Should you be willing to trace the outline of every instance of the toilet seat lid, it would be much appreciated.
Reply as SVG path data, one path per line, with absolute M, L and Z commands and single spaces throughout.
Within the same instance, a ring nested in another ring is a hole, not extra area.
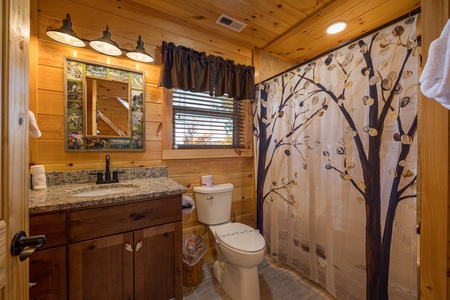
M 222 243 L 229 247 L 233 248 L 240 251 L 251 252 L 256 252 L 262 250 L 265 246 L 265 241 L 263 237 L 259 232 L 259 231 L 247 225 L 240 223 L 234 222 L 236 223 L 230 223 L 218 226 L 216 226 L 215 231 L 216 238 L 218 238 L 220 243 Z

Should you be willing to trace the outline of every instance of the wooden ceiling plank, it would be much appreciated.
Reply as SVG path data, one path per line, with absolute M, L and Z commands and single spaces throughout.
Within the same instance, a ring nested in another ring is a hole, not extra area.
M 321 37 L 317 32 L 312 35 L 318 40 L 314 42 L 305 43 L 306 47 L 302 50 L 297 50 L 291 53 L 287 56 L 293 60 L 299 62 L 299 63 L 310 59 L 332 48 L 372 30 L 385 24 L 419 7 L 421 2 L 418 0 L 411 0 L 406 3 L 400 3 L 394 0 L 390 2 L 386 2 L 356 17 L 349 23 L 348 28 L 344 33 L 337 37 L 323 33 Z
M 245 31 L 251 32 L 257 30 L 271 37 L 271 33 L 279 35 L 291 28 L 291 25 L 282 20 L 276 18 L 268 11 L 264 10 L 258 5 L 249 5 L 246 1 L 238 0 L 185 0 L 192 5 L 196 4 L 201 7 L 212 12 L 214 17 L 212 20 L 216 26 L 215 22 L 219 16 L 223 13 L 244 23 L 248 24 L 241 33 Z M 239 32 L 234 34 L 240 34 Z
M 346 41 L 345 36 L 354 27 L 358 27 L 363 24 L 360 20 L 362 12 L 371 11 L 380 5 L 380 1 L 370 1 L 369 3 L 361 2 L 360 4 L 353 6 L 348 10 L 344 12 L 340 15 L 340 18 L 348 22 L 346 30 L 341 33 L 333 35 L 326 34 L 326 28 L 332 22 L 323 22 L 323 20 L 310 22 L 304 22 L 303 31 L 299 31 L 294 35 L 292 35 L 289 39 L 277 44 L 276 49 L 278 50 L 277 55 L 293 57 L 296 55 L 295 52 L 301 52 L 308 48 L 308 45 L 318 43 L 326 43 L 332 45 L 331 48 Z M 292 46 L 297 44 L 298 48 Z M 301 46 L 297 41 L 301 41 Z M 382 0 L 386 2 L 389 0 Z
M 98 0 L 94 1 L 88 0 L 72 0 L 83 5 L 113 14 L 121 18 L 125 17 L 133 21 L 137 21 L 143 23 L 143 25 L 149 25 L 155 27 L 161 32 L 169 31 L 182 36 L 188 36 L 195 41 L 198 35 L 205 41 L 211 40 L 214 36 L 215 42 L 224 41 L 230 42 L 229 47 L 236 48 L 237 45 L 250 49 L 254 47 L 254 43 L 258 43 L 260 39 L 252 35 L 245 34 L 240 36 L 240 40 L 229 34 L 234 32 L 222 26 L 212 27 L 205 24 L 196 24 L 180 18 L 174 13 L 179 9 L 177 5 L 173 6 L 168 10 L 161 11 L 138 3 L 147 1 L 145 0 L 122 0 L 119 2 L 112 2 L 109 0 Z M 152 6 L 157 6 L 166 1 L 158 1 Z M 212 35 L 211 29 L 219 30 Z M 267 40 L 262 39 L 261 43 L 266 44 Z M 170 15 L 165 12 L 169 11 Z M 142 24 L 138 27 L 141 28 Z
M 317 27 L 324 26 L 339 18 L 344 18 L 345 13 L 355 7 L 364 2 L 364 0 L 348 0 L 343 2 L 339 1 L 336 1 L 325 7 L 318 13 L 313 16 L 306 19 L 287 33 L 271 42 L 272 43 L 261 49 L 270 53 L 275 53 L 283 56 L 282 52 L 284 53 L 286 49 L 292 49 L 292 46 L 288 46 L 294 41 L 297 42 L 301 40 L 299 37 L 311 36 L 311 31 L 315 30 Z M 388 1 L 386 0 L 374 0 L 373 2 L 377 4 L 381 1 Z
M 262 10 L 274 16 L 277 20 L 282 20 L 291 26 L 296 25 L 299 21 L 304 19 L 309 16 L 299 10 L 293 6 L 285 4 L 285 1 L 273 0 L 268 0 L 264 1 L 258 0 L 243 0 L 249 5 L 256 7 L 258 7 Z
M 150 0 L 132 0 L 135 2 L 145 5 L 152 5 L 153 9 L 157 10 L 161 12 L 170 11 L 170 14 L 178 18 L 182 23 L 185 26 L 189 24 L 198 25 L 209 30 L 209 32 L 215 35 L 220 34 L 225 37 L 232 39 L 247 47 L 251 47 L 256 44 L 259 47 L 266 45 L 269 41 L 279 34 L 255 25 L 254 28 L 248 26 L 241 32 L 237 32 L 217 24 L 215 22 L 222 12 L 219 13 L 219 8 L 210 5 L 208 10 L 206 7 L 209 6 L 200 1 L 195 1 L 185 6 L 179 5 L 179 2 L 171 2 L 171 0 L 159 1 L 156 3 Z M 234 17 L 240 21 L 245 23 L 246 21 L 232 15 L 228 13 L 230 17 Z M 255 34 L 255 32 L 262 32 L 265 34 Z
M 300 11 L 307 16 L 310 16 L 322 9 L 331 1 L 315 0 L 283 0 L 281 5 L 285 5 L 296 9 Z
M 309 48 L 294 59 L 299 62 L 308 60 L 330 49 L 354 38 L 360 36 L 393 20 L 411 11 L 420 6 L 419 0 L 409 8 L 402 6 L 397 9 L 391 9 L 396 7 L 388 3 L 386 3 L 363 15 L 359 18 L 354 26 L 349 26 L 350 29 L 340 36 L 340 39 L 334 41 L 334 46 L 332 42 L 327 42 L 326 36 L 319 40 L 324 42 L 315 43 L 314 47 Z M 294 57 L 296 53 L 292 53 L 292 57 Z M 375 19 L 374 16 L 378 16 Z

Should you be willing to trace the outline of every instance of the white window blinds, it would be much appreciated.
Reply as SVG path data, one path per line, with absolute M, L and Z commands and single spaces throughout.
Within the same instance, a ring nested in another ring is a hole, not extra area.
M 174 148 L 244 148 L 245 138 L 244 118 L 245 114 L 245 102 L 224 97 L 212 97 L 206 93 L 196 93 L 179 90 L 173 90 L 172 104 L 173 106 L 173 142 Z

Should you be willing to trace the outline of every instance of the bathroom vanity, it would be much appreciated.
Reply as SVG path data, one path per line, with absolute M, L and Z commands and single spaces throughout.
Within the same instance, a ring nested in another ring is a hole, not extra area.
M 42 249 L 34 253 L 30 258 L 30 299 L 36 299 L 44 295 L 56 299 L 182 299 L 182 248 L 181 195 L 186 188 L 167 177 L 145 178 L 124 180 L 112 185 L 96 185 L 89 182 L 75 185 L 64 185 L 49 186 L 45 191 L 30 191 L 30 235 L 43 234 L 47 235 L 47 241 Z M 122 190 L 132 185 L 133 191 Z M 91 196 L 88 191 L 95 191 Z M 111 193 L 115 188 L 119 191 Z M 64 189 L 67 197 L 64 199 Z

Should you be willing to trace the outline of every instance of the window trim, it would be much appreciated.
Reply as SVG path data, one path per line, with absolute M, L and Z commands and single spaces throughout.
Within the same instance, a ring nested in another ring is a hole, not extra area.
M 162 160 L 183 159 L 208 158 L 219 158 L 242 157 L 253 157 L 253 145 L 252 134 L 253 130 L 252 113 L 252 105 L 250 100 L 241 100 L 245 102 L 244 125 L 244 142 L 245 148 L 193 148 L 173 149 L 172 141 L 173 139 L 173 120 L 172 97 L 172 90 L 164 88 L 163 95 L 163 107 L 162 146 Z

